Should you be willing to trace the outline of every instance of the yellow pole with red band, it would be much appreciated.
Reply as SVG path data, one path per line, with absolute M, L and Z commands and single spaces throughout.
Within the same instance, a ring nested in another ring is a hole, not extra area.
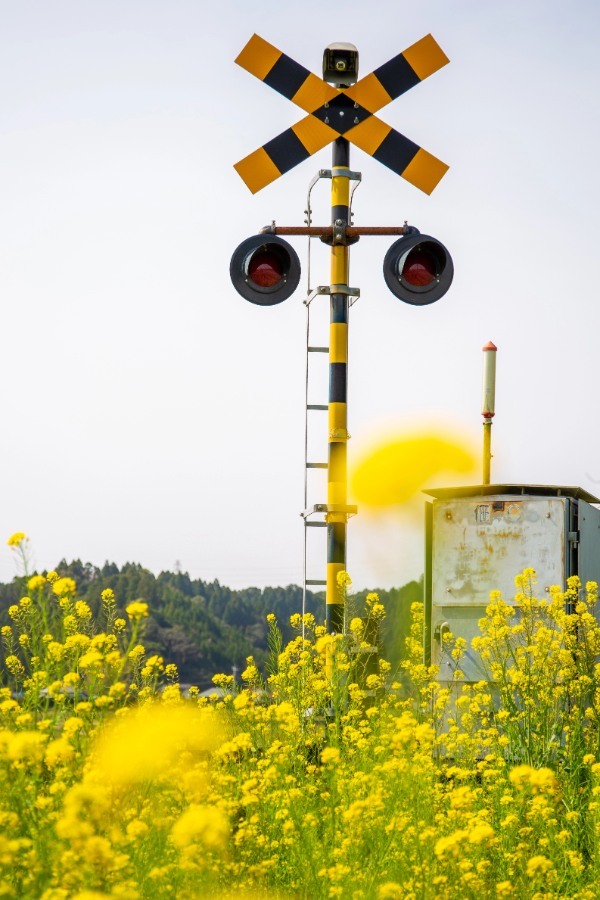
M 482 412 L 483 420 L 483 465 L 482 484 L 490 484 L 491 476 L 491 435 L 492 421 L 495 414 L 495 392 L 497 347 L 491 341 L 482 348 L 484 355 Z

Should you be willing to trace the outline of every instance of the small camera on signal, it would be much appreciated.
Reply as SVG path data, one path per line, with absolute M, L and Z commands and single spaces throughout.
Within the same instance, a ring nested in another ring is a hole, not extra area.
M 359 55 L 356 46 L 350 43 L 336 42 L 327 46 L 324 51 L 323 62 L 323 80 L 338 87 L 346 87 L 356 82 L 358 77 L 358 65 Z

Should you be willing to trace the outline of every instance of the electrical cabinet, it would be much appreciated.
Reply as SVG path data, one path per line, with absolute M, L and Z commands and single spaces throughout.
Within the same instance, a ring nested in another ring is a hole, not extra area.
M 568 576 L 579 575 L 583 585 L 590 580 L 600 582 L 600 510 L 595 506 L 600 500 L 578 487 L 538 485 L 483 485 L 460 488 L 442 488 L 425 492 L 435 499 L 426 503 L 425 626 L 425 650 L 427 659 L 440 667 L 439 679 L 444 682 L 453 679 L 447 654 L 440 653 L 445 629 L 467 640 L 467 652 L 460 665 L 467 681 L 479 681 L 487 677 L 477 654 L 471 648 L 471 639 L 479 634 L 478 621 L 484 616 L 491 590 L 500 590 L 506 602 L 513 603 L 516 590 L 514 579 L 525 567 L 532 567 L 536 570 L 538 595 L 556 584 L 565 589 Z

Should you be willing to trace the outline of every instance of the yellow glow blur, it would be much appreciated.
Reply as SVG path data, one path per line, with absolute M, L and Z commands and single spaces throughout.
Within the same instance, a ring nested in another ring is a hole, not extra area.
M 431 429 L 415 432 L 397 433 L 378 443 L 362 456 L 351 473 L 351 492 L 358 503 L 381 508 L 405 504 L 427 487 L 456 485 L 462 478 L 462 483 L 476 483 L 479 478 L 477 471 L 478 451 L 474 443 L 465 438 Z
M 95 745 L 93 756 L 94 768 L 97 774 L 113 785 L 126 785 L 157 778 L 166 779 L 180 779 L 176 765 L 184 753 L 188 761 L 188 767 L 194 762 L 206 758 L 208 753 L 218 747 L 223 738 L 223 730 L 219 721 L 212 710 L 202 710 L 185 704 L 171 705 L 156 703 L 126 710 L 121 716 L 115 718 L 101 733 Z

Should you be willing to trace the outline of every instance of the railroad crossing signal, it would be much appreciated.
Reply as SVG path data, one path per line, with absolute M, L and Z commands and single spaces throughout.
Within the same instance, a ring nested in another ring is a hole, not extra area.
M 347 395 L 349 298 L 359 296 L 359 290 L 349 286 L 349 247 L 362 235 L 384 234 L 400 236 L 385 255 L 384 278 L 393 295 L 415 306 L 426 306 L 443 297 L 452 283 L 453 266 L 450 254 L 438 240 L 405 223 L 400 227 L 352 227 L 350 181 L 360 180 L 360 174 L 350 170 L 348 143 L 352 142 L 426 193 L 431 193 L 449 167 L 374 115 L 378 110 L 450 61 L 429 34 L 358 82 L 358 51 L 352 44 L 332 43 L 325 49 L 322 80 L 255 34 L 235 61 L 306 111 L 309 115 L 235 165 L 236 170 L 253 194 L 328 144 L 332 142 L 332 170 L 320 170 L 318 178 L 331 178 L 331 224 L 326 227 L 312 227 L 309 212 L 306 227 L 277 227 L 275 223 L 240 244 L 231 258 L 230 273 L 233 286 L 249 302 L 270 307 L 290 297 L 300 281 L 300 264 L 296 253 L 281 235 L 306 235 L 319 238 L 331 247 L 329 286 L 319 286 L 305 301 L 307 308 L 316 294 L 330 295 L 329 347 L 307 346 L 307 350 L 329 353 L 329 403 L 305 407 L 328 412 L 328 462 L 305 462 L 306 468 L 327 469 L 327 502 L 307 507 L 302 514 L 305 522 L 305 554 L 304 597 L 307 584 L 325 586 L 326 627 L 329 634 L 344 631 L 345 603 L 336 579 L 346 567 L 346 538 L 348 518 L 356 513 L 356 507 L 348 503 L 347 484 Z M 306 530 L 309 524 L 327 527 L 327 561 L 325 581 L 306 579 Z M 325 521 L 307 521 L 314 513 L 325 514 Z
M 339 137 L 343 137 L 429 195 L 449 169 L 447 165 L 378 118 L 376 112 L 448 63 L 448 58 L 431 35 L 427 35 L 356 83 L 346 88 L 337 88 L 315 75 L 256 34 L 249 41 L 236 59 L 238 64 L 310 114 L 237 163 L 235 169 L 250 190 L 255 193 Z

